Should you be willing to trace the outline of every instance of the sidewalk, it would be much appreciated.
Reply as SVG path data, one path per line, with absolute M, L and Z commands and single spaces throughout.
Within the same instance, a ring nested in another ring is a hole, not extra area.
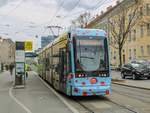
M 64 105 L 62 101 L 58 99 L 56 95 L 44 85 L 38 77 L 33 72 L 29 72 L 29 75 L 27 79 L 27 84 L 25 89 L 18 89 L 14 90 L 14 93 L 19 100 L 33 112 L 31 113 L 71 113 L 71 111 Z
M 2 113 L 72 113 L 69 108 L 68 109 L 61 100 L 49 89 L 45 86 L 37 76 L 33 72 L 29 72 L 29 75 L 26 83 L 26 87 L 23 89 L 11 89 L 12 85 L 12 81 L 8 71 L 0 74 L 0 90 L 2 90 L 0 93 L 0 108 Z M 2 93 L 2 91 L 4 92 L 5 90 L 5 94 Z M 12 109 L 7 109 L 10 108 Z
M 112 71 L 112 83 L 121 85 L 125 85 L 126 86 L 138 88 L 150 90 L 150 80 L 144 79 L 145 80 L 140 79 L 142 80 L 133 80 L 129 78 L 123 79 L 121 77 L 120 72 Z

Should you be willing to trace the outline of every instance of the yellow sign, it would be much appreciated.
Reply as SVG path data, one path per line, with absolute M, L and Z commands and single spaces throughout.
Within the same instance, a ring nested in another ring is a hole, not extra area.
M 32 41 L 25 41 L 25 51 L 32 51 L 33 47 Z

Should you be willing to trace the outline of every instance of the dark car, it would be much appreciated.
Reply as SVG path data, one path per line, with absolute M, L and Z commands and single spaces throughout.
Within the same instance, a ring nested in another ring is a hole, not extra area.
M 124 80 L 126 76 L 130 76 L 135 80 L 136 79 L 143 78 L 147 77 L 146 78 L 150 79 L 150 65 L 148 63 L 144 62 L 141 62 L 135 61 L 124 65 L 121 70 L 121 76 Z

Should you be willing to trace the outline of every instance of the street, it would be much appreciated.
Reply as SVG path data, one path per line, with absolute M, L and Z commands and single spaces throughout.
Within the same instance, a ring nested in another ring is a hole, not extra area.
M 0 0 L 0 113 L 150 113 L 150 0 Z
M 146 78 L 144 78 L 137 80 L 133 80 L 132 77 L 126 77 L 126 79 L 122 79 L 121 77 L 121 73 L 118 71 L 111 71 L 112 77 L 112 79 L 113 83 L 120 84 L 128 86 L 131 86 L 141 88 L 150 89 L 150 80 Z
M 40 79 L 34 72 L 30 72 L 25 89 L 14 89 L 10 90 L 12 86 L 12 79 L 8 71 L 0 74 L 0 105 L 1 113 L 61 113 L 70 113 L 72 112 L 69 107 L 65 105 L 63 101 L 54 94 Z M 150 111 L 149 105 L 150 103 L 150 90 L 141 89 L 112 84 L 112 95 L 108 96 L 85 97 L 70 97 L 66 96 L 63 94 L 58 93 L 66 102 L 80 113 L 87 113 L 91 112 L 96 113 L 149 113 Z

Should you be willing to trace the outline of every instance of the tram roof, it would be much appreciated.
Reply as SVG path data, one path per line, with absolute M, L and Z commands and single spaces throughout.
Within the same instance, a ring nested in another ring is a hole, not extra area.
M 105 31 L 101 29 L 86 29 L 80 28 L 76 28 L 74 29 L 73 29 L 68 32 L 66 32 L 61 35 L 55 39 L 53 39 L 55 40 L 51 42 L 38 53 L 40 53 L 48 48 L 54 44 L 62 40 L 67 39 L 67 34 L 70 32 L 72 36 L 99 36 L 106 37 L 107 35 Z
M 67 38 L 67 32 L 63 34 L 58 37 L 59 38 L 53 39 L 55 40 L 51 42 L 40 51 L 39 53 L 43 52 L 45 50 L 54 44 L 58 42 Z
M 73 35 L 78 36 L 99 36 L 106 37 L 107 35 L 105 31 L 101 29 L 86 29 L 78 28 L 71 31 L 72 36 Z

